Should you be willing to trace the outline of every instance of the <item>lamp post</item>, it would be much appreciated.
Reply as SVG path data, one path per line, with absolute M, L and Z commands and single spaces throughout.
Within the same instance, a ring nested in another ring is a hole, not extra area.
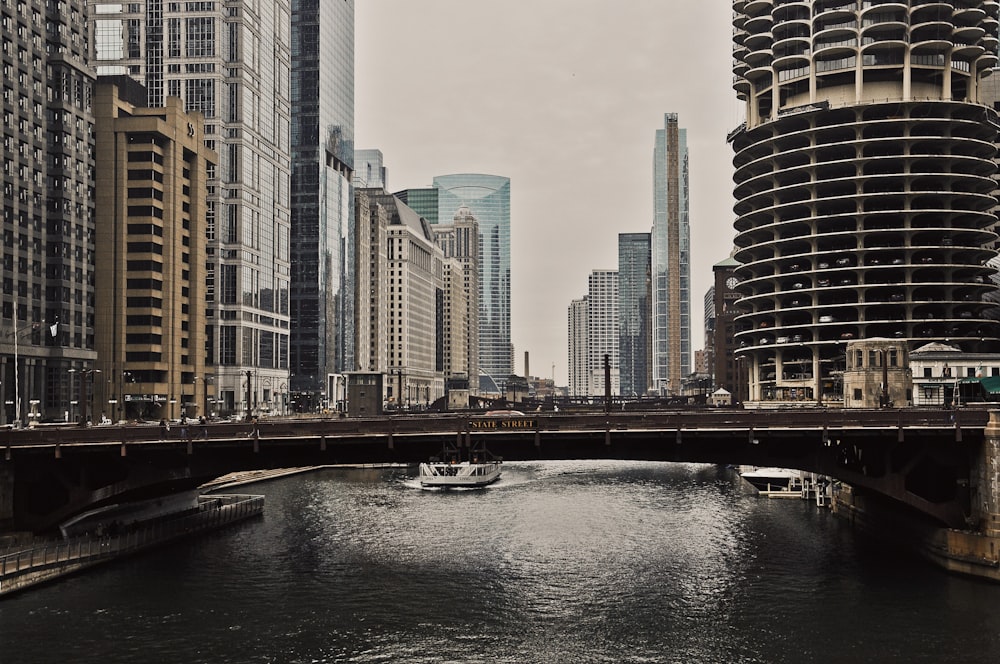
M 38 329 L 45 322 L 37 323 L 29 323 L 22 327 L 18 328 L 17 307 L 15 303 L 14 310 L 14 328 L 13 332 L 8 332 L 6 336 L 13 336 L 14 344 L 14 368 L 15 398 L 14 402 L 15 408 L 15 425 L 21 427 L 21 405 L 20 388 L 19 365 L 19 337 L 22 332 Z M 53 339 L 57 334 L 58 330 L 58 320 L 49 327 Z
M 93 379 L 93 375 L 102 371 L 98 369 L 88 369 L 82 370 L 70 369 L 70 373 L 80 373 L 79 396 L 78 401 L 79 401 L 81 413 L 80 422 L 81 427 L 87 425 L 89 399 L 87 387 L 88 376 L 92 385 Z
M 208 395 L 208 382 L 214 381 L 214 377 L 210 376 L 194 376 L 192 380 L 193 383 L 196 387 L 198 380 L 202 381 L 203 389 L 203 402 L 201 415 L 207 417 L 211 414 L 208 406 L 209 402 Z

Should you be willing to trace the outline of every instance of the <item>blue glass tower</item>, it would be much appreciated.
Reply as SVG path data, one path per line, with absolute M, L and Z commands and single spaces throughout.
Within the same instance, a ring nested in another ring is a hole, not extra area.
M 654 220 L 651 241 L 653 301 L 653 343 L 652 354 L 653 386 L 660 394 L 680 394 L 681 380 L 691 372 L 690 317 L 690 257 L 688 155 L 685 130 L 679 127 L 677 113 L 666 113 L 663 129 L 657 129 L 654 150 Z
M 353 328 L 353 195 L 351 183 L 354 161 L 354 1 L 320 2 L 313 0 L 292 0 L 291 42 L 292 56 L 291 103 L 292 186 L 291 205 L 291 390 L 298 397 L 300 406 L 316 407 L 324 392 L 330 398 L 330 375 L 354 369 Z
M 650 385 L 650 343 L 651 333 L 650 318 L 651 266 L 651 233 L 621 233 L 618 242 L 618 329 L 620 394 L 624 397 L 645 395 Z
M 432 185 L 439 190 L 438 219 L 452 219 L 459 207 L 467 206 L 480 223 L 480 280 L 479 357 L 480 372 L 498 380 L 504 380 L 513 373 L 513 349 L 511 344 L 510 323 L 510 181 L 508 177 L 480 174 L 456 174 L 434 177 Z

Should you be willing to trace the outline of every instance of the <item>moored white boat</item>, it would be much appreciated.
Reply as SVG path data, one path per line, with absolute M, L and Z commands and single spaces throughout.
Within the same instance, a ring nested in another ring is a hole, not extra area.
M 770 467 L 741 470 L 740 477 L 751 484 L 761 495 L 776 496 L 784 494 L 790 497 L 801 495 L 802 487 L 802 475 L 801 471 L 791 469 Z

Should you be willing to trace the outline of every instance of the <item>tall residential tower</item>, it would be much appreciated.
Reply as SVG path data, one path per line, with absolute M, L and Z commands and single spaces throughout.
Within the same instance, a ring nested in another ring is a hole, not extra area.
M 654 389 L 661 394 L 680 394 L 681 380 L 691 372 L 690 293 L 690 246 L 688 156 L 686 130 L 679 126 L 677 113 L 666 113 L 663 128 L 656 131 L 653 163 L 654 185 L 654 219 L 651 240 L 653 308 L 652 331 L 652 381 Z
M 618 289 L 619 295 L 618 312 L 619 370 L 622 397 L 644 396 L 650 388 L 650 343 L 651 335 L 650 314 L 651 284 L 650 233 L 621 233 L 618 237 Z
M 87 64 L 87 2 L 80 0 L 63 1 L 24 0 L 0 3 L 0 32 L 3 42 L 3 164 L 1 174 L 4 201 L 0 250 L 3 290 L 0 326 L 0 423 L 62 417 L 77 391 L 71 380 L 94 368 L 95 353 L 94 286 L 95 266 L 93 70 Z

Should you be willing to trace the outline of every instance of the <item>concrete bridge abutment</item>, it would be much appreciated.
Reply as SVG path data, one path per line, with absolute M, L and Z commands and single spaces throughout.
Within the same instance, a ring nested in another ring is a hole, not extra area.
M 989 420 L 984 430 L 983 442 L 979 449 L 973 453 L 969 468 L 970 500 L 969 528 L 965 530 L 951 529 L 940 529 L 928 540 L 926 552 L 949 571 L 1000 581 L 1000 411 L 990 411 Z

